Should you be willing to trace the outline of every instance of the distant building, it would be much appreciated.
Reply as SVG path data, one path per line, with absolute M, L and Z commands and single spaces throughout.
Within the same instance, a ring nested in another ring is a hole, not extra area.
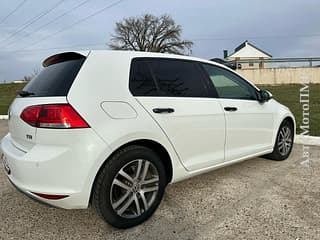
M 235 47 L 234 53 L 233 53 L 229 55 L 228 54 L 227 50 L 224 50 L 224 58 L 229 61 L 250 60 L 258 60 L 269 59 L 273 57 L 269 54 L 250 43 L 247 40 L 241 44 L 236 48 Z M 260 62 L 256 62 L 254 63 L 241 63 L 241 67 L 242 69 L 253 68 L 266 68 L 270 65 L 267 63 Z
M 27 83 L 29 81 L 23 80 L 17 80 L 13 81 L 13 83 Z

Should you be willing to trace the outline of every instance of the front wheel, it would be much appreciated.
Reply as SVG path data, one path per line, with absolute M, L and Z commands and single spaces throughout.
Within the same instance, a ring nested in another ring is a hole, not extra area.
M 132 227 L 141 223 L 148 219 L 154 212 L 160 203 L 163 195 L 166 184 L 166 174 L 162 163 L 159 157 L 155 152 L 148 148 L 140 146 L 129 146 L 119 151 L 108 161 L 99 174 L 95 183 L 93 194 L 93 204 L 102 217 L 110 224 L 118 228 L 127 228 Z
M 284 120 L 281 124 L 277 134 L 277 136 L 274 147 L 273 152 L 265 156 L 265 157 L 273 160 L 277 160 L 279 161 L 284 160 L 288 158 L 292 150 L 294 137 L 294 131 L 293 126 L 288 120 Z

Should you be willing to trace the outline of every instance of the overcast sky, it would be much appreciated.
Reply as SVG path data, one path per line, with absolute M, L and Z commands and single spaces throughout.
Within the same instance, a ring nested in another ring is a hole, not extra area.
M 60 51 L 86 49 L 107 49 L 105 43 L 109 41 L 116 22 L 126 17 L 133 16 L 139 16 L 145 13 L 150 13 L 155 15 L 168 14 L 172 16 L 176 22 L 182 26 L 183 32 L 183 38 L 194 42 L 192 55 L 204 58 L 222 57 L 222 50 L 227 48 L 230 54 L 243 41 L 248 40 L 255 45 L 275 57 L 320 57 L 320 0 L 223 0 L 124 0 L 117 4 L 118 0 L 53 0 L 49 1 L 37 0 L 1 0 L 0 14 L 0 81 L 9 81 L 20 79 L 29 74 L 35 69 L 39 69 L 44 58 Z M 100 10 L 100 13 L 82 22 L 84 18 Z

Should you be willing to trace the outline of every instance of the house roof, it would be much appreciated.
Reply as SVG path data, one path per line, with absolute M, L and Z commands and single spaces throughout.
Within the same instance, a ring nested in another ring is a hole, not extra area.
M 252 44 L 247 40 L 246 40 L 237 47 L 235 49 L 233 53 L 228 56 L 229 57 L 233 57 L 231 56 L 238 52 L 242 49 L 247 46 L 251 46 L 253 48 L 266 55 L 270 57 L 270 58 L 273 56 L 268 53 L 255 46 Z

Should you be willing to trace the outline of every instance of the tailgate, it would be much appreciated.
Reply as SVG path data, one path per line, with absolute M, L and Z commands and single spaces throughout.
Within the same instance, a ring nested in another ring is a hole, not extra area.
M 37 128 L 27 123 L 21 119 L 21 114 L 25 108 L 36 105 L 53 104 L 62 104 L 67 103 L 67 95 L 71 86 L 72 85 L 86 58 L 83 54 L 89 54 L 87 53 L 68 52 L 54 55 L 46 59 L 43 63 L 44 67 L 40 73 L 25 86 L 23 90 L 19 91 L 19 95 L 10 106 L 9 111 L 9 131 L 11 135 L 11 143 L 21 150 L 26 152 L 33 147 L 36 141 Z
M 26 152 L 33 147 L 36 142 L 36 134 L 37 128 L 33 127 L 22 120 L 20 116 L 23 110 L 27 107 L 34 105 L 46 104 L 55 103 L 55 104 L 60 103 L 67 103 L 66 97 L 51 97 L 45 98 L 41 97 L 37 98 L 38 97 L 27 98 L 17 97 L 10 106 L 9 111 L 9 118 L 8 122 L 9 128 L 9 132 L 11 136 L 11 140 L 13 145 L 23 151 Z

